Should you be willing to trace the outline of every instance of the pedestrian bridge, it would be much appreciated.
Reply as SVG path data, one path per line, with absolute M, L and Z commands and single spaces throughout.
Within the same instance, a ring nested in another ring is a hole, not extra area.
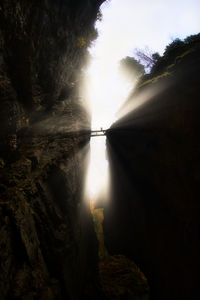
M 105 136 L 106 134 L 106 130 L 103 130 L 102 128 L 99 130 L 92 130 L 91 133 L 91 137 Z

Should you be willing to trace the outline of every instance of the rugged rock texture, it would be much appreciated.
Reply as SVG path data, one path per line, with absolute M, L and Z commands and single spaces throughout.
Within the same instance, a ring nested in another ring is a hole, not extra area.
M 96 36 L 96 32 L 93 26 L 102 0 L 73 1 L 75 0 L 15 1 L 3 0 L 0 5 L 0 126 L 0 183 L 1 195 L 0 220 L 1 224 L 0 235 L 0 299 L 84 299 L 96 299 L 101 298 L 98 288 L 97 263 L 97 243 L 88 206 L 82 200 L 84 162 L 86 158 L 88 137 L 79 134 L 90 127 L 90 120 L 82 105 L 84 101 L 80 96 L 79 88 L 83 75 L 82 71 L 87 59 L 87 47 Z
M 111 253 L 122 253 L 132 258 L 144 273 L 150 283 L 151 299 L 163 300 L 176 299 L 182 300 L 199 298 L 200 294 L 198 284 L 200 261 L 199 257 L 200 249 L 199 233 L 200 227 L 199 215 L 200 179 L 199 170 L 200 144 L 199 140 L 200 82 L 199 76 L 200 72 L 200 46 L 193 51 L 176 60 L 169 72 L 152 79 L 148 82 L 142 84 L 130 98 L 124 109 L 130 105 L 142 101 L 146 98 L 148 101 L 114 124 L 108 133 L 108 146 L 113 186 L 111 203 L 109 207 L 105 207 L 104 214 L 104 230 L 106 246 Z

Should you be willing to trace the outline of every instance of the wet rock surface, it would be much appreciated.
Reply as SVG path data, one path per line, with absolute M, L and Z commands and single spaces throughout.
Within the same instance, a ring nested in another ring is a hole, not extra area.
M 4 0 L 0 5 L 0 141 L 0 220 L 1 224 L 0 235 L 0 299 L 84 299 L 101 299 L 97 273 L 98 255 L 97 244 L 89 208 L 82 201 L 83 179 L 89 136 L 80 133 L 90 128 L 90 118 L 83 105 L 85 100 L 80 95 L 80 87 L 83 76 L 82 70 L 87 60 L 87 48 L 96 35 L 94 24 L 99 7 L 103 1 L 15 1 Z
M 112 300 L 128 299 L 137 300 L 149 300 L 149 287 L 147 279 L 134 262 L 123 255 L 110 255 L 107 250 L 104 244 L 104 236 L 102 222 L 103 224 L 104 214 L 102 208 L 95 209 L 91 204 L 91 211 L 93 218 L 94 226 L 98 242 L 99 270 L 100 284 L 105 296 L 105 299 Z

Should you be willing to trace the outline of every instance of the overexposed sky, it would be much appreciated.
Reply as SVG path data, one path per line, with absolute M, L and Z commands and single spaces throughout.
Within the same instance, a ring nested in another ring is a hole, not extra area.
M 123 81 L 118 72 L 118 65 L 120 60 L 127 56 L 133 56 L 135 48 L 144 48 L 148 46 L 152 52 L 159 52 L 162 54 L 167 44 L 177 37 L 184 38 L 189 35 L 200 32 L 200 0 L 112 0 L 102 5 L 103 20 L 96 25 L 99 32 L 99 36 L 90 49 L 93 58 L 89 69 L 87 73 L 88 80 L 87 84 L 89 92 L 88 96 L 91 102 L 92 124 L 92 129 L 108 128 L 115 120 L 115 114 L 120 106 L 125 100 L 133 86 Z M 95 136 L 91 142 L 91 150 L 90 161 L 87 179 L 87 187 L 89 199 L 92 201 L 99 196 L 99 192 L 106 191 L 106 182 L 108 188 L 108 166 L 105 155 L 105 140 Z M 149 96 L 147 93 L 145 101 L 148 101 Z
M 160 52 L 161 55 L 166 47 L 175 37 L 184 38 L 189 35 L 199 33 L 200 31 L 200 0 L 111 0 L 102 5 L 103 21 L 95 23 L 99 33 L 98 38 L 90 49 L 93 58 L 91 66 L 88 72 L 90 79 L 90 97 L 92 105 L 92 110 L 93 128 L 110 126 L 114 120 L 114 114 L 127 96 L 132 87 L 128 86 L 118 74 L 118 65 L 120 60 L 127 56 L 133 56 L 135 48 L 144 49 L 147 45 L 152 52 Z
M 146 45 L 150 47 L 153 51 L 158 51 L 162 53 L 166 45 L 174 38 L 178 37 L 183 38 L 188 35 L 198 33 L 200 30 L 200 0 L 113 0 L 102 5 L 103 21 L 98 23 L 97 26 L 100 35 L 97 43 L 95 53 L 98 55 L 106 55 L 112 50 L 114 56 L 119 58 L 130 54 L 135 47 L 143 47 Z

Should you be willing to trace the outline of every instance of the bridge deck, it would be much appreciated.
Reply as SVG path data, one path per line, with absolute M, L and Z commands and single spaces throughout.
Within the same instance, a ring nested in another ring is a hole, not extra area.
M 106 134 L 106 130 L 94 130 L 92 131 L 91 132 L 91 137 L 101 136 L 105 136 Z

